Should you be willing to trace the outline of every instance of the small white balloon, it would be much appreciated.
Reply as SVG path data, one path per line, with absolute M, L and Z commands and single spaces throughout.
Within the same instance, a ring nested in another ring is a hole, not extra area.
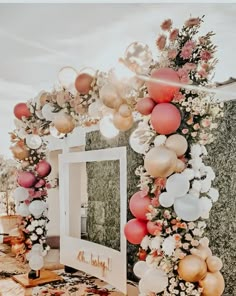
M 30 256 L 29 263 L 30 268 L 33 270 L 40 270 L 44 265 L 44 261 L 42 256 L 36 254 L 32 254 L 34 255 Z
M 37 252 L 42 253 L 43 251 L 43 246 L 40 244 L 34 244 L 31 249 L 33 252 Z
M 145 273 L 149 268 L 146 262 L 147 261 L 139 261 L 137 262 L 136 262 L 133 268 L 134 273 L 138 278 L 142 278 L 143 277 Z
M 21 216 L 25 217 L 30 215 L 30 212 L 28 206 L 24 203 L 20 203 L 18 207 L 16 209 L 16 213 L 20 215 Z
M 139 282 L 139 291 L 140 293 L 145 295 L 145 296 L 149 294 L 151 292 L 149 288 L 146 280 L 142 278 L 141 279 Z
M 197 220 L 201 215 L 202 210 L 201 207 L 200 203 L 199 198 L 193 196 L 189 194 L 184 195 L 186 196 L 182 196 L 175 199 L 174 205 L 174 209 L 178 217 L 185 221 L 191 222 Z
M 201 216 L 205 214 L 208 214 L 209 216 L 209 213 L 212 207 L 212 203 L 211 199 L 207 198 L 209 197 L 204 196 L 199 199 L 201 208 L 201 214 L 202 212 Z
M 52 121 L 55 119 L 55 115 L 58 114 L 52 111 L 54 111 L 54 107 L 53 106 L 49 104 L 45 104 L 42 109 L 42 116 L 48 121 Z
M 148 291 L 149 292 L 155 293 L 159 293 L 163 291 L 168 285 L 168 277 L 166 273 L 162 270 L 160 269 L 156 269 L 152 268 L 152 269 L 149 268 L 144 275 L 141 280 L 142 282 L 141 286 L 142 290 L 141 293 Z
M 119 130 L 114 126 L 113 121 L 113 116 L 111 115 L 106 115 L 108 116 L 104 116 L 100 121 L 99 126 L 101 134 L 105 137 L 109 139 L 116 137 L 119 133 Z
M 15 200 L 16 201 L 21 202 L 19 201 L 24 201 L 29 197 L 29 193 L 27 189 L 22 187 L 17 187 L 14 191 L 13 196 Z
M 161 193 L 159 197 L 159 201 L 160 205 L 166 208 L 171 207 L 174 203 L 175 198 L 173 194 L 171 194 L 168 192 L 165 192 Z
M 72 67 L 68 66 L 61 68 L 58 74 L 58 79 L 62 87 L 68 89 L 66 88 L 70 88 L 72 84 L 74 84 L 78 74 L 76 70 Z
M 37 218 L 39 218 L 42 214 L 46 208 L 46 203 L 40 200 L 34 200 L 36 201 L 32 201 L 29 206 L 29 210 L 31 214 Z
M 184 196 L 188 191 L 190 186 L 189 180 L 188 179 L 185 175 L 176 173 L 176 174 L 171 175 L 167 180 L 166 184 L 166 188 L 167 192 L 176 197 Z
M 29 148 L 33 149 L 37 149 L 41 147 L 42 143 L 42 140 L 40 136 L 38 135 L 30 134 L 26 136 L 26 144 Z

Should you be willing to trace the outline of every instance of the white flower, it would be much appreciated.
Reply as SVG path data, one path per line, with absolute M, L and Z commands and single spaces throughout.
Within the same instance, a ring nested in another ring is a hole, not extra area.
M 197 157 L 192 159 L 188 162 L 193 166 L 191 167 L 195 170 L 198 170 L 202 167 L 203 163 L 201 158 L 199 157 Z
M 202 232 L 202 231 L 199 230 L 201 229 L 196 228 L 193 230 L 193 234 L 197 236 L 200 236 Z
M 40 235 L 44 232 L 43 231 L 42 229 L 38 227 L 36 230 L 36 232 L 39 236 Z
M 194 146 L 193 144 L 191 148 L 191 152 L 192 158 L 194 158 L 199 157 L 202 153 L 202 146 L 198 144 L 194 144 Z
M 192 184 L 192 189 L 197 192 L 200 192 L 202 187 L 201 182 L 202 181 L 194 180 Z
M 199 197 L 200 196 L 200 192 L 193 189 L 190 189 L 189 192 L 189 194 L 194 195 L 192 196 Z
M 209 218 L 209 214 L 212 207 L 212 201 L 207 197 L 205 196 L 199 199 L 200 203 L 201 211 L 201 216 L 203 219 L 207 219 Z
M 199 178 L 200 179 L 201 178 L 201 174 L 199 170 L 194 170 L 194 174 L 195 178 Z
M 45 224 L 45 220 L 41 220 L 43 219 L 39 220 L 38 219 L 38 224 L 39 226 L 43 226 Z
M 214 180 L 215 178 L 215 174 L 212 168 L 213 167 L 207 166 L 205 167 L 205 171 L 207 175 L 207 176 L 210 180 Z
M 192 180 L 194 177 L 194 170 L 190 169 L 191 168 L 187 168 L 181 173 L 189 179 L 187 180 Z
M 218 190 L 214 188 L 210 188 L 209 192 L 207 193 L 209 197 L 210 196 L 213 202 L 216 202 L 218 200 L 219 196 L 219 191 Z
M 152 249 L 159 250 L 161 247 L 162 240 L 164 240 L 159 236 L 157 236 L 152 239 L 151 240 L 149 245 L 150 249 Z
M 28 227 L 27 225 L 27 230 L 31 232 L 34 231 L 35 228 L 31 223 Z
M 142 249 L 147 250 L 150 243 L 151 238 L 150 237 L 146 235 L 142 240 L 141 244 L 140 244 L 142 248 Z
M 30 237 L 31 241 L 34 241 L 38 239 L 38 237 L 34 232 Z
M 32 226 L 37 227 L 39 224 L 37 220 L 33 220 L 35 221 L 32 221 L 31 225 L 34 225 Z
M 166 255 L 171 256 L 173 253 L 175 249 L 176 245 L 176 243 L 174 237 L 170 236 L 166 238 L 165 238 L 163 243 L 162 245 L 162 249 Z
M 203 144 L 201 147 L 202 151 L 202 153 L 204 156 L 208 155 L 208 153 L 206 148 Z
M 167 137 L 164 135 L 160 135 L 156 136 L 156 137 L 154 141 L 154 145 L 157 147 L 158 146 L 164 145 L 166 141 Z
M 211 186 L 211 180 L 209 178 L 205 178 L 205 179 L 200 181 L 201 183 L 201 192 L 204 193 L 208 192 L 210 190 Z

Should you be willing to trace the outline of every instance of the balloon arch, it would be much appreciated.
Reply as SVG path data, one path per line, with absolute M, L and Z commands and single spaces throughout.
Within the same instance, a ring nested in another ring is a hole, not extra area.
M 134 151 L 143 155 L 144 163 L 134 173 L 140 177 L 139 190 L 130 198 L 130 209 L 134 218 L 127 223 L 124 230 L 127 240 L 133 244 L 140 244 L 139 261 L 134 264 L 134 274 L 140 278 L 139 287 L 140 295 L 190 295 L 221 296 L 224 289 L 224 280 L 220 272 L 222 261 L 213 255 L 208 245 L 209 241 L 203 234 L 212 204 L 218 199 L 219 193 L 212 185 L 215 175 L 211 167 L 204 164 L 204 157 L 208 154 L 205 146 L 214 140 L 213 129 L 217 128 L 217 119 L 223 116 L 223 103 L 215 103 L 213 95 L 203 91 L 200 87 L 211 87 L 210 78 L 217 60 L 213 57 L 216 49 L 211 40 L 213 33 L 209 33 L 203 36 L 197 36 L 203 18 L 191 18 L 184 23 L 182 29 L 174 28 L 170 18 L 161 24 L 162 31 L 156 42 L 159 56 L 157 60 L 153 59 L 152 54 L 147 45 L 137 42 L 132 43 L 127 49 L 120 63 L 129 75 L 120 79 L 114 69 L 107 73 L 85 69 L 78 73 L 71 67 L 64 67 L 58 74 L 58 84 L 53 91 L 40 93 L 37 97 L 26 102 L 17 104 L 14 109 L 16 128 L 11 134 L 13 156 L 22 164 L 17 179 L 19 187 L 14 191 L 17 213 L 23 217 L 20 228 L 24 237 L 24 255 L 33 271 L 43 268 L 43 258 L 49 248 L 46 243 L 47 225 L 47 191 L 51 186 L 48 176 L 52 166 L 46 161 L 47 151 L 46 134 L 62 139 L 77 126 L 87 126 L 98 124 L 103 135 L 108 138 L 115 137 L 118 133 L 130 129 L 133 125 L 135 116 L 139 121 L 137 129 L 131 134 L 130 144 Z M 198 91 L 186 89 L 183 85 L 198 86 Z M 145 77 L 146 83 L 139 77 Z

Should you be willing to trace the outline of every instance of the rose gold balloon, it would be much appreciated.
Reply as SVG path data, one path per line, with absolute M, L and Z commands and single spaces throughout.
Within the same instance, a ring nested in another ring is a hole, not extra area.
M 130 117 L 132 113 L 131 109 L 130 108 L 127 104 L 122 104 L 119 108 L 118 113 L 119 111 L 119 114 L 123 117 Z
M 204 260 L 205 260 L 210 256 L 212 256 L 212 252 L 210 248 L 206 246 L 204 246 L 200 244 L 197 248 L 193 248 L 191 251 L 191 253 L 203 259 Z
M 220 272 L 210 273 L 212 272 L 207 272 L 206 277 L 199 281 L 200 288 L 201 286 L 203 289 L 202 296 L 221 296 L 224 290 L 225 286 L 224 279 L 221 273 Z
M 60 114 L 57 114 L 53 122 L 56 129 L 61 133 L 66 134 L 72 132 L 75 126 L 75 125 L 71 116 L 67 114 L 63 113 L 58 113 Z
M 194 255 L 187 255 L 184 259 L 180 260 L 178 268 L 178 273 L 181 278 L 186 281 L 191 282 L 197 282 L 205 277 L 207 273 L 207 266 L 204 260 Z
M 84 95 L 88 94 L 91 89 L 91 85 L 93 81 L 94 78 L 90 75 L 86 73 L 83 73 L 78 75 L 75 81 L 75 87 L 78 92 L 83 95 Z
M 23 160 L 29 157 L 29 152 L 25 146 L 21 147 L 21 146 L 16 145 L 12 147 L 11 148 L 12 152 L 15 158 L 20 159 L 18 160 Z
M 144 166 L 146 170 L 151 176 L 156 177 L 166 177 L 170 175 L 175 171 L 177 159 L 175 152 L 164 147 L 154 147 L 146 154 L 144 162 Z
M 170 149 L 174 151 L 178 157 L 183 155 L 186 151 L 188 147 L 188 145 L 187 141 L 184 136 L 178 134 L 174 134 L 167 138 L 166 143 L 165 141 L 165 146 Z
M 184 162 L 179 159 L 177 159 L 176 165 L 175 172 L 179 173 L 183 171 L 185 169 L 185 165 Z
M 133 125 L 133 118 L 132 116 L 128 117 L 122 117 L 119 113 L 115 113 L 113 119 L 113 123 L 115 127 L 121 131 L 126 131 L 130 129 Z
M 209 256 L 206 261 L 208 269 L 211 272 L 216 272 L 220 270 L 223 266 L 222 260 L 216 256 Z
M 123 102 L 123 101 L 118 94 L 115 87 L 114 86 L 110 84 L 105 84 L 101 89 L 99 95 L 100 93 L 100 97 L 104 105 L 110 108 L 115 109 L 119 108 L 119 107 Z

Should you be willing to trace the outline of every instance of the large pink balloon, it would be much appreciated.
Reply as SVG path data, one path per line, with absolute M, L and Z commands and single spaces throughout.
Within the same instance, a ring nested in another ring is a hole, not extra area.
M 22 119 L 22 117 L 26 117 L 27 118 L 31 116 L 30 110 L 29 109 L 26 103 L 17 103 L 19 104 L 15 105 L 14 110 L 14 114 L 18 119 Z
M 140 192 L 136 192 L 131 198 L 129 203 L 129 207 L 132 214 L 137 218 L 143 220 L 147 220 L 146 215 L 149 211 L 148 210 L 148 206 L 151 205 L 151 200 L 147 195 L 146 197 L 142 191 L 138 191 Z
M 148 234 L 146 221 L 145 223 L 144 221 L 137 219 L 133 219 L 129 221 L 128 221 L 126 225 L 125 226 L 124 231 L 126 238 L 130 243 L 135 244 L 140 244 L 145 235 L 147 235 Z
M 19 185 L 25 188 L 30 188 L 34 186 L 36 182 L 36 178 L 33 173 L 25 171 L 24 171 L 20 173 L 18 177 L 18 181 L 17 179 Z
M 160 134 L 166 135 L 174 133 L 179 127 L 181 122 L 181 115 L 179 110 L 173 104 L 167 103 L 161 103 L 163 104 L 158 104 L 153 110 L 151 116 L 151 122 L 154 129 Z
M 45 160 L 43 160 L 39 162 L 36 166 L 36 170 L 39 176 L 41 177 L 45 177 L 49 175 L 51 171 L 51 165 Z
M 147 82 L 147 85 L 148 93 L 152 99 L 158 103 L 170 102 L 173 98 L 175 94 L 179 91 L 179 87 L 173 86 L 166 84 L 155 82 Z M 151 73 L 151 78 L 163 80 L 171 82 L 179 83 L 180 81 L 179 77 L 177 73 L 177 72 L 170 68 L 163 68 L 155 70 Z
M 138 101 L 136 105 L 136 110 L 143 115 L 147 115 L 151 114 L 152 111 L 156 104 L 151 98 L 147 97 L 145 98 L 144 98 Z

